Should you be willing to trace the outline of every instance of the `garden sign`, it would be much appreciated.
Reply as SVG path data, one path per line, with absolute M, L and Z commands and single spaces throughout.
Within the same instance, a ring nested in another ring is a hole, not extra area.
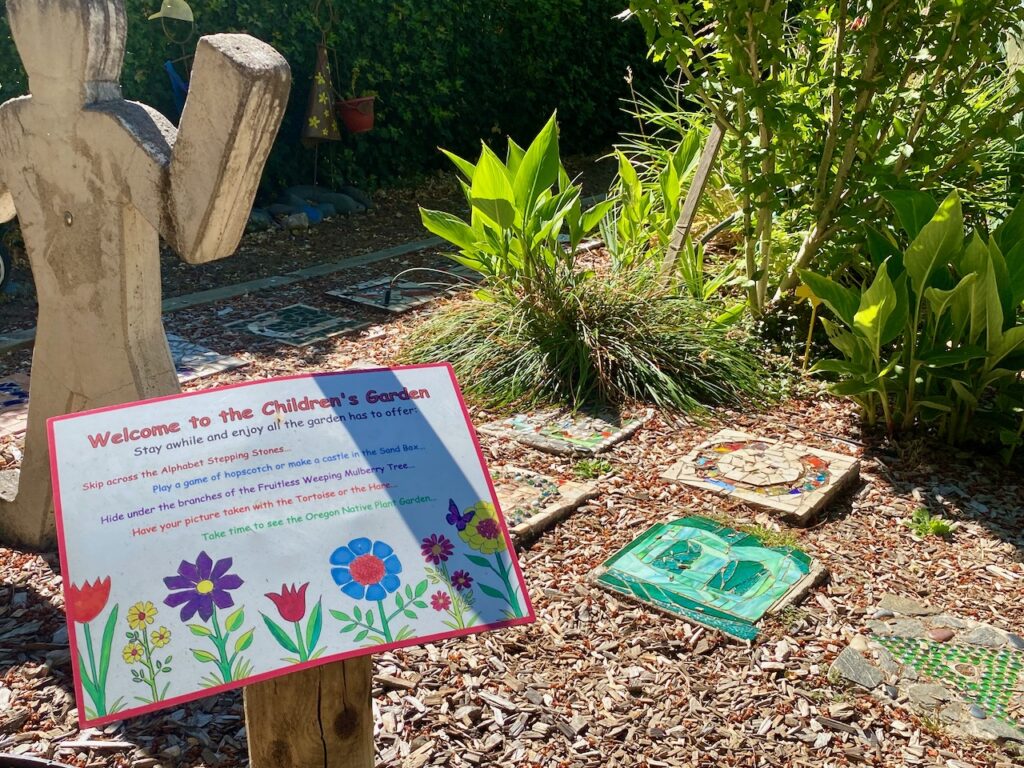
M 59 536 L 80 724 L 95 725 L 148 712 L 328 662 L 533 621 L 532 609 L 476 438 L 451 368 L 437 365 L 284 378 L 225 387 L 55 418 L 48 423 Z

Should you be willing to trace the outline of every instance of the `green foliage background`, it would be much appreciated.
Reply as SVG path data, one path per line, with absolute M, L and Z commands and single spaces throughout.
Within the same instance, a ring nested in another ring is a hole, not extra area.
M 344 137 L 343 142 L 321 148 L 321 174 L 362 183 L 382 181 L 430 170 L 443 162 L 438 145 L 473 155 L 480 137 L 532 137 L 554 109 L 558 108 L 565 147 L 572 152 L 602 149 L 627 122 L 618 101 L 629 93 L 623 78 L 629 65 L 645 80 L 654 75 L 645 58 L 647 48 L 640 27 L 613 19 L 625 4 L 618 0 L 323 0 L 320 16 L 340 71 L 334 72 L 337 89 L 349 91 L 352 68 L 359 63 L 357 90 L 377 92 L 377 128 L 370 134 Z M 240 30 L 274 45 L 292 65 L 294 85 L 288 112 L 264 180 L 275 185 L 311 181 L 314 153 L 300 145 L 299 136 L 321 32 L 314 16 L 314 0 L 191 0 L 199 35 Z M 170 86 L 162 63 L 194 51 L 195 37 L 185 48 L 168 40 L 159 21 L 147 20 L 160 6 L 159 0 L 126 0 L 130 34 L 122 81 L 126 97 L 151 104 L 165 113 L 174 112 Z M 28 87 L 8 28 L 5 9 L 0 25 L 0 100 L 24 94 Z M 187 25 L 170 21 L 174 34 L 187 33 Z M 328 6 L 333 6 L 336 22 L 329 24 Z

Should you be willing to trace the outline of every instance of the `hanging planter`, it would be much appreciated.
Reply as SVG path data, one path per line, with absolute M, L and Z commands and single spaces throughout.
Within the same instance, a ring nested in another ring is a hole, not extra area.
M 373 129 L 375 121 L 375 102 L 376 96 L 371 95 L 356 98 L 335 101 L 336 114 L 348 132 L 354 134 L 367 132 Z

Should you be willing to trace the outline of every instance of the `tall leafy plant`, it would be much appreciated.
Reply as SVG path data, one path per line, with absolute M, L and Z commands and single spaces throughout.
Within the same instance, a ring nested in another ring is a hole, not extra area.
M 831 243 L 861 246 L 860 224 L 885 212 L 880 192 L 903 185 L 941 190 L 972 189 L 975 206 L 992 208 L 1004 204 L 1005 186 L 1001 185 L 1020 132 L 1013 119 L 1024 106 L 1024 91 L 1005 69 L 1003 36 L 1020 30 L 1024 11 L 1017 0 L 810 0 L 800 3 L 772 0 L 630 0 L 630 14 L 640 20 L 651 43 L 652 56 L 681 77 L 685 92 L 726 130 L 739 165 L 737 188 L 743 214 L 743 260 L 751 287 L 750 304 L 755 314 L 796 286 L 800 270 L 819 265 L 823 250 Z M 794 253 L 775 251 L 779 230 L 798 232 L 799 246 Z
M 810 270 L 799 273 L 811 292 L 831 309 L 835 320 L 822 319 L 833 345 L 842 353 L 842 358 L 818 362 L 813 370 L 838 376 L 832 392 L 857 399 L 871 424 L 881 415 L 890 432 L 930 420 L 952 444 L 966 439 L 980 407 L 1004 407 L 1004 441 L 1020 433 L 1019 415 L 1005 401 L 1017 390 L 1024 361 L 1024 325 L 1017 324 L 1024 295 L 1024 203 L 1020 204 L 989 239 L 976 232 L 965 238 L 961 198 L 954 192 L 940 205 L 923 193 L 900 193 L 888 195 L 910 245 L 901 253 L 891 239 L 875 232 L 870 238 L 871 257 L 877 268 L 871 281 L 859 291 Z

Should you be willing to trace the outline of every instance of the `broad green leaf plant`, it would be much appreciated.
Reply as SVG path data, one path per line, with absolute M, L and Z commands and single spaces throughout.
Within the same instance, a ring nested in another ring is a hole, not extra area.
M 894 239 L 874 231 L 868 237 L 875 274 L 860 291 L 810 270 L 799 273 L 808 290 L 830 309 L 835 319 L 822 318 L 832 344 L 843 354 L 841 358 L 817 362 L 813 371 L 836 376 L 831 391 L 857 400 L 872 425 L 880 415 L 890 433 L 932 421 L 951 444 L 966 440 L 980 408 L 1002 417 L 1002 441 L 1013 451 L 1023 431 L 1019 407 L 1015 407 L 1024 358 L 1024 325 L 1018 324 L 1024 293 L 1024 201 L 989 238 L 976 231 L 966 237 L 960 196 L 953 192 L 940 205 L 921 192 L 886 194 L 910 243 L 903 253 L 895 245 Z
M 612 207 L 612 201 L 605 201 L 585 210 L 581 198 L 581 188 L 571 181 L 560 160 L 556 114 L 552 116 L 528 148 L 523 148 L 510 138 L 504 161 L 485 144 L 476 164 L 444 150 L 461 173 L 460 181 L 471 211 L 470 220 L 466 221 L 450 213 L 421 209 L 422 223 L 431 232 L 457 246 L 460 250 L 453 260 L 484 275 L 489 290 L 510 295 L 539 295 L 551 291 L 560 291 L 565 282 L 573 280 L 580 243 L 597 230 L 601 221 Z

